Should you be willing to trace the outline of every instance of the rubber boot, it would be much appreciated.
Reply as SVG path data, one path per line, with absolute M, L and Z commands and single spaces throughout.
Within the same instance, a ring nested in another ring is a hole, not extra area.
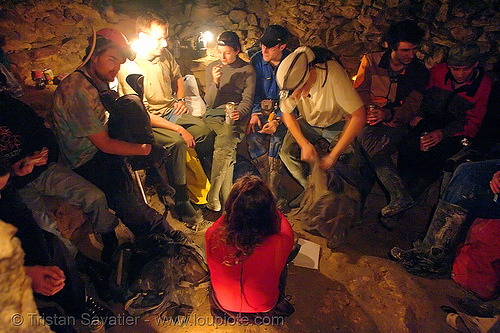
M 441 200 L 438 204 L 425 237 L 421 242 L 415 242 L 413 249 L 404 251 L 398 248 L 392 248 L 391 255 L 396 254 L 395 258 L 400 261 L 405 269 L 412 274 L 422 276 L 434 275 L 441 276 L 449 274 L 452 266 L 456 247 L 462 236 L 463 226 L 467 216 L 467 210 L 459 206 Z
M 407 191 L 395 166 L 389 156 L 383 156 L 375 158 L 372 158 L 371 161 L 378 178 L 382 184 L 389 193 L 390 201 L 388 205 L 382 208 L 381 213 L 382 217 L 390 217 L 398 214 L 411 208 L 414 203 L 412 198 Z
M 222 207 L 220 199 L 221 189 L 223 185 L 226 180 L 226 176 L 231 160 L 231 154 L 228 150 L 222 149 L 215 149 L 213 157 L 212 170 L 210 180 L 211 186 L 207 198 L 208 202 L 206 206 L 209 210 L 216 211 L 220 211 Z
M 416 244 L 416 248 L 423 251 L 427 251 L 436 252 L 437 249 L 447 252 L 454 252 L 455 250 L 456 244 L 461 234 L 460 232 L 467 216 L 467 210 L 457 205 L 440 200 L 438 203 L 431 222 L 425 237 L 422 241 Z
M 270 171 L 270 159 L 268 155 L 269 154 L 265 154 L 263 155 L 251 160 L 252 164 L 257 168 L 260 174 L 262 179 L 267 183 L 269 183 Z
M 118 240 L 115 232 L 114 230 L 108 233 L 102 234 L 101 233 L 102 244 L 103 242 L 103 247 L 101 255 L 101 260 L 108 265 L 111 264 L 112 258 L 115 251 L 118 246 Z
M 277 199 L 277 207 L 279 210 L 283 210 L 287 204 L 286 198 L 280 197 L 279 187 L 283 172 L 284 168 L 283 167 L 283 163 L 279 157 L 269 157 L 269 186 L 272 192 Z
M 203 223 L 203 217 L 201 212 L 195 210 L 190 201 L 189 196 L 187 190 L 187 184 L 182 185 L 175 185 L 175 196 L 174 194 L 175 205 L 174 210 L 179 220 L 183 222 L 187 227 L 193 230 L 197 230 L 198 226 Z

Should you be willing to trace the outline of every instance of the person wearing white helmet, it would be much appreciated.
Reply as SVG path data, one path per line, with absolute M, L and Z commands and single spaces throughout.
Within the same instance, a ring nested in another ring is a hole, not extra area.
M 110 91 L 109 82 L 113 81 L 126 58 L 133 59 L 133 54 L 125 36 L 115 29 L 105 28 L 98 31 L 93 39 L 89 39 L 89 44 L 85 59 L 77 71 L 73 72 L 61 82 L 54 94 L 53 108 L 49 113 L 48 117 L 52 127 L 56 133 L 64 162 L 80 175 L 98 187 L 105 193 L 109 206 L 129 229 L 137 236 L 145 235 L 150 232 L 172 232 L 172 228 L 162 215 L 144 203 L 134 188 L 133 180 L 124 161 L 124 156 L 146 156 L 155 161 L 163 161 L 166 155 L 165 150 L 157 144 L 142 143 L 131 143 L 110 138 L 108 133 L 106 109 L 99 96 Z
M 331 56 L 321 60 L 316 55 L 312 48 L 305 46 L 298 48 L 280 63 L 277 73 L 277 83 L 281 90 L 280 106 L 283 120 L 288 129 L 280 154 L 281 159 L 290 172 L 304 189 L 307 187 L 308 163 L 314 162 L 318 158 L 318 154 L 313 144 L 320 138 L 324 138 L 330 143 L 338 134 L 342 133 L 338 142 L 329 153 L 319 161 L 321 168 L 325 170 L 333 166 L 343 151 L 347 148 L 364 126 L 366 119 L 365 108 L 348 75 L 340 63 Z M 290 207 L 299 207 L 304 191 L 298 197 L 289 203 Z M 300 112 L 298 119 L 292 112 L 296 109 Z

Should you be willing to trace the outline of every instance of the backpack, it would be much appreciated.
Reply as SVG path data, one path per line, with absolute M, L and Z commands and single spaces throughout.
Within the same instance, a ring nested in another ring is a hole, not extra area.
M 488 300 L 496 298 L 500 292 L 500 219 L 485 219 L 477 218 L 470 228 L 465 243 L 460 247 L 453 263 L 452 276 L 453 280 L 465 288 L 471 291 L 481 299 Z
M 137 239 L 135 243 L 123 243 L 114 254 L 110 284 L 116 299 L 125 303 L 125 309 L 131 316 L 139 316 L 147 314 L 153 314 L 170 317 L 181 315 L 189 315 L 194 308 L 204 302 L 208 294 L 209 278 L 208 269 L 201 251 L 198 247 L 176 241 L 164 234 L 150 234 Z

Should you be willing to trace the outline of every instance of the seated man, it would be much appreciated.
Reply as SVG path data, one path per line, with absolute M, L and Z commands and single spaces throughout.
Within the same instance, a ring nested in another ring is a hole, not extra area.
M 485 114 L 492 83 L 490 78 L 479 64 L 479 47 L 473 43 L 455 44 L 449 51 L 447 62 L 435 65 L 431 70 L 431 77 L 418 115 L 410 123 L 412 127 L 406 137 L 402 140 L 398 160 L 398 168 L 401 174 L 402 178 L 414 199 L 418 198 L 425 189 L 442 175 L 444 165 L 446 160 L 455 154 L 476 136 Z
M 145 235 L 150 232 L 173 232 L 171 227 L 162 215 L 144 203 L 135 189 L 132 178 L 122 156 L 147 156 L 157 162 L 163 161 L 165 157 L 164 149 L 154 144 L 131 143 L 109 138 L 108 134 L 106 110 L 99 96 L 109 91 L 109 82 L 113 81 L 126 57 L 132 57 L 126 37 L 117 30 L 106 28 L 98 31 L 95 38 L 87 49 L 86 59 L 79 70 L 71 74 L 62 81 L 54 93 L 54 106 L 48 116 L 57 137 L 64 161 L 77 173 L 98 187 L 105 193 L 109 206 L 129 229 L 137 236 Z
M 277 25 L 271 25 L 265 31 L 260 40 L 261 50 L 252 56 L 250 63 L 254 66 L 256 73 L 256 83 L 253 108 L 247 131 L 247 139 L 248 151 L 253 163 L 257 168 L 264 179 L 268 183 L 274 195 L 278 197 L 279 193 L 278 188 L 283 170 L 283 163 L 279 157 L 279 153 L 286 131 L 286 127 L 281 121 L 281 111 L 278 106 L 279 96 L 279 89 L 276 83 L 276 70 L 280 63 L 290 52 L 285 48 L 289 33 L 284 27 Z M 286 202 L 285 198 L 278 200 L 278 208 L 282 209 Z
M 213 149 L 213 139 L 214 135 L 209 127 L 200 119 L 189 114 L 184 102 L 185 92 L 184 85 L 179 66 L 170 52 L 166 49 L 168 30 L 167 22 L 157 15 L 149 13 L 137 18 L 136 28 L 139 39 L 140 49 L 134 61 L 125 62 L 118 74 L 119 88 L 120 94 L 130 94 L 135 92 L 127 82 L 127 77 L 131 74 L 140 74 L 144 75 L 143 94 L 143 100 L 150 117 L 156 142 L 166 148 L 169 153 L 166 164 L 168 168 L 167 173 L 170 177 L 170 181 L 175 189 L 175 211 L 181 220 L 189 226 L 193 227 L 202 222 L 202 215 L 194 209 L 189 200 L 186 182 L 186 165 L 187 147 L 195 149 L 206 172 L 209 172 Z M 173 93 L 172 85 L 176 86 L 176 97 Z M 147 179 L 151 174 L 151 170 L 147 170 Z
M 11 171 L 2 156 L 0 160 L 0 219 L 18 228 L 16 234 L 21 242 L 21 246 L 25 253 L 24 258 L 25 273 L 31 278 L 31 283 L 36 300 L 42 303 L 55 302 L 65 313 L 52 312 L 55 309 L 39 308 L 40 314 L 44 316 L 67 315 L 76 318 L 86 318 L 91 319 L 98 316 L 103 322 L 110 322 L 104 319 L 113 314 L 110 310 L 103 307 L 92 298 L 87 295 L 84 284 L 76 268 L 72 258 L 58 238 L 53 235 L 39 228 L 29 210 L 24 204 L 9 180 Z M 54 321 L 50 328 L 57 332 L 76 332 L 70 325 L 65 325 L 71 321 Z
M 420 106 L 429 77 L 429 72 L 420 60 L 414 56 L 425 32 L 413 21 L 405 20 L 391 25 L 384 38 L 389 47 L 388 51 L 369 53 L 364 56 L 359 67 L 354 85 L 367 108 L 367 124 L 359 135 L 358 139 L 366 157 L 370 163 L 370 167 L 389 194 L 390 203 L 381 209 L 381 216 L 386 217 L 395 215 L 412 207 L 413 201 L 403 184 L 392 158 L 402 137 L 407 131 L 408 123 L 412 120 Z
M 415 275 L 445 275 L 449 273 L 453 263 L 456 247 L 463 241 L 466 231 L 475 218 L 500 219 L 500 202 L 494 202 L 494 195 L 500 193 L 500 132 L 497 127 L 500 122 L 500 111 L 498 107 L 500 100 L 500 82 L 495 82 L 487 106 L 487 111 L 480 129 L 472 143 L 466 150 L 475 152 L 476 158 L 484 158 L 484 161 L 465 163 L 458 166 L 439 201 L 424 239 L 416 243 L 413 249 L 403 251 L 398 247 L 391 249 L 391 256 L 400 261 L 405 269 Z
M 4 92 L 0 92 L 0 125 L 2 130 L 0 137 L 0 153 L 12 164 L 15 171 L 12 183 L 30 210 L 41 228 L 54 234 L 65 244 L 72 255 L 76 255 L 77 249 L 71 242 L 62 236 L 43 199 L 44 195 L 59 198 L 67 202 L 81 207 L 83 211 L 88 217 L 93 230 L 101 235 L 103 244 L 102 260 L 109 263 L 114 250 L 118 244 L 114 229 L 118 223 L 117 218 L 109 211 L 105 194 L 95 186 L 69 169 L 57 163 L 59 152 L 54 135 L 51 130 L 45 127 L 42 119 L 27 105 Z
M 365 109 L 362 101 L 343 67 L 335 60 L 332 54 L 323 55 L 321 60 L 317 59 L 313 49 L 304 46 L 297 49 L 281 62 L 277 72 L 277 82 L 283 96 L 280 102 L 283 120 L 288 129 L 280 154 L 281 159 L 290 172 L 303 188 L 307 188 L 307 177 L 309 173 L 308 163 L 314 162 L 318 158 L 318 154 L 313 144 L 319 139 L 324 138 L 330 143 L 338 134 L 342 133 L 338 142 L 328 154 L 319 161 L 322 169 L 326 170 L 333 166 L 339 157 L 355 138 L 364 126 L 366 120 Z M 289 205 L 296 207 L 300 204 L 304 191 Z M 300 115 L 299 119 L 292 113 L 296 107 Z
M 207 200 L 207 208 L 212 211 L 219 212 L 228 196 L 233 180 L 234 165 L 236 161 L 236 152 L 237 144 L 243 139 L 252 107 L 255 85 L 255 70 L 250 64 L 241 59 L 238 55 L 242 50 L 238 35 L 231 31 L 225 31 L 218 36 L 217 44 L 218 60 L 211 63 L 206 67 L 205 74 L 207 87 L 206 88 L 205 102 L 209 108 L 205 114 L 205 122 L 216 134 L 213 157 L 213 162 L 210 180 L 211 186 Z M 231 102 L 235 103 L 235 108 L 231 115 L 225 116 L 226 105 Z

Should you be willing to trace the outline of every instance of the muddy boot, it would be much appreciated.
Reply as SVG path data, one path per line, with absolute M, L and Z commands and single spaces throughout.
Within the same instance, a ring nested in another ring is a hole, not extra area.
M 397 258 L 402 264 L 405 269 L 412 274 L 422 276 L 435 275 L 440 276 L 449 274 L 452 266 L 456 247 L 462 235 L 463 226 L 467 216 L 467 210 L 459 206 L 444 201 L 440 201 L 437 207 L 425 237 L 421 242 L 416 242 L 413 249 L 400 252 L 397 247 L 391 250 L 391 254 L 397 254 Z
M 206 206 L 209 210 L 218 212 L 222 209 L 222 205 L 220 200 L 221 190 L 223 185 L 226 180 L 226 174 L 230 165 L 231 160 L 231 153 L 226 150 L 222 149 L 217 149 L 214 151 L 212 169 L 210 180 L 211 186 L 207 198 L 208 202 Z
M 265 154 L 261 156 L 251 160 L 252 164 L 256 167 L 260 174 L 262 179 L 267 183 L 269 183 L 270 165 L 270 159 L 267 154 Z
M 390 159 L 390 156 L 383 156 L 383 157 L 371 159 L 374 169 L 378 177 L 382 184 L 389 193 L 390 197 L 390 201 L 388 205 L 382 208 L 381 212 L 381 216 L 385 218 L 393 216 L 405 211 L 412 207 L 414 203 L 412 198 L 406 190 L 394 164 Z
M 145 185 L 148 187 L 152 187 L 155 189 L 159 199 L 165 207 L 166 210 L 170 210 L 174 206 L 174 202 L 173 197 L 175 194 L 175 189 L 171 186 L 169 184 L 167 180 L 165 180 L 158 169 L 159 168 L 153 167 L 155 168 L 148 168 L 144 170 L 146 175 L 145 180 Z
M 101 236 L 103 247 L 101 254 L 101 260 L 108 265 L 111 264 L 114 252 L 118 246 L 118 240 L 115 232 L 114 230 L 108 233 L 102 234 L 101 235 Z
M 195 210 L 190 201 L 189 198 L 186 185 L 176 185 L 175 187 L 176 193 L 174 197 L 175 201 L 175 205 L 174 210 L 175 214 L 179 220 L 183 222 L 186 227 L 193 230 L 197 230 L 199 225 L 203 224 L 203 217 L 200 211 Z
M 282 177 L 283 171 L 283 163 L 279 157 L 269 157 L 269 186 L 272 192 L 277 199 L 277 207 L 279 210 L 283 210 L 287 204 L 286 198 L 280 197 L 279 185 Z

